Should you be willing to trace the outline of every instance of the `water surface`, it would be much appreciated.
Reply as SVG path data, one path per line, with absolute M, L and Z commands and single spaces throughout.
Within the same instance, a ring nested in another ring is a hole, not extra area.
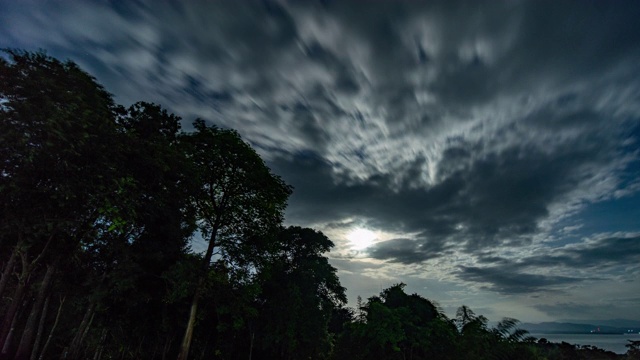
M 530 335 L 538 339 L 542 338 L 546 338 L 549 342 L 560 343 L 563 341 L 571 344 L 586 345 L 590 345 L 619 354 L 625 354 L 628 349 L 624 346 L 628 343 L 627 340 L 632 340 L 636 341 L 640 340 L 640 334 L 551 334 L 531 333 Z

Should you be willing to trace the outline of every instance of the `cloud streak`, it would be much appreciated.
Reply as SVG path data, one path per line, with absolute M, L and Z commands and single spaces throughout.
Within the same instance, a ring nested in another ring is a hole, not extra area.
M 546 249 L 544 255 L 536 255 L 520 258 L 516 260 L 502 257 L 488 256 L 481 258 L 479 262 L 482 266 L 461 266 L 457 275 L 465 281 L 483 284 L 489 288 L 504 294 L 534 293 L 542 291 L 557 291 L 563 289 L 572 284 L 597 281 L 611 282 L 611 274 L 622 275 L 622 279 L 631 280 L 640 270 L 640 237 L 636 234 L 630 234 L 626 237 L 612 236 L 603 236 L 553 249 Z M 556 274 L 571 274 L 572 276 L 560 275 Z

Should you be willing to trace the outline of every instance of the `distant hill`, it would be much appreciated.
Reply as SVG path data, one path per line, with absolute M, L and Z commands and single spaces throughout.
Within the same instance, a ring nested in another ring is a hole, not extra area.
M 634 333 L 640 332 L 640 321 L 624 320 L 613 319 L 615 320 L 595 320 L 591 322 L 568 320 L 571 322 L 553 322 L 531 323 L 521 323 L 519 327 L 533 333 L 579 333 L 588 333 L 617 334 L 627 333 L 630 329 Z
M 607 326 L 623 328 L 625 327 L 634 328 L 640 328 L 640 321 L 636 320 L 620 319 L 598 320 L 567 320 L 563 319 L 558 321 L 560 323 L 588 324 L 597 324 L 603 326 Z

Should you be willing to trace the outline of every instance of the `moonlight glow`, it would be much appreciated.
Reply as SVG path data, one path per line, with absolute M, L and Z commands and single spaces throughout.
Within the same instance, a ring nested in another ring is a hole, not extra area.
M 369 230 L 360 228 L 354 230 L 347 235 L 347 238 L 350 242 L 351 247 L 356 250 L 360 250 L 368 247 L 373 244 L 373 240 L 376 238 L 376 234 Z

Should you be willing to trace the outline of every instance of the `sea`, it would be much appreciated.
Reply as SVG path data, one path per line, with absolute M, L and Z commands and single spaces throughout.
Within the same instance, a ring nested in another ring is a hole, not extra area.
M 624 346 L 629 342 L 626 340 L 632 340 L 636 341 L 640 340 L 640 334 L 631 333 L 625 334 L 551 334 L 531 333 L 530 335 L 538 339 L 545 338 L 550 342 L 557 343 L 565 342 L 576 345 L 590 345 L 619 354 L 625 354 L 628 349 Z

